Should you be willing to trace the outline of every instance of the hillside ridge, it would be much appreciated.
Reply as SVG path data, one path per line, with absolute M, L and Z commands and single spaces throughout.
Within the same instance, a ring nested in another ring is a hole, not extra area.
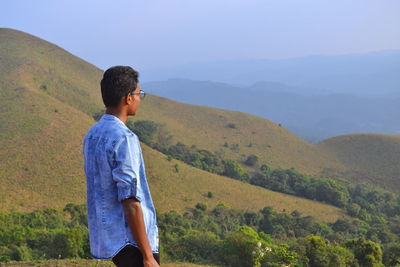
M 68 202 L 83 203 L 85 194 L 81 149 L 82 138 L 94 122 L 92 115 L 103 109 L 99 87 L 102 71 L 56 46 L 30 35 L 17 31 L 0 29 L 0 131 L 0 144 L 3 148 L 0 152 L 0 210 L 18 209 L 23 210 L 50 207 L 62 207 Z M 172 136 L 173 141 L 223 154 L 225 158 L 235 160 L 243 164 L 248 155 L 258 155 L 260 165 L 265 163 L 275 168 L 295 168 L 301 172 L 313 175 L 328 173 L 339 176 L 343 174 L 360 177 L 364 175 L 362 165 L 358 166 L 355 172 L 348 172 L 353 168 L 340 153 L 342 148 L 333 149 L 329 142 L 317 145 L 312 145 L 297 137 L 280 125 L 264 119 L 241 112 L 237 112 L 180 103 L 150 94 L 143 102 L 135 120 L 150 120 L 163 124 Z M 276 193 L 196 169 L 179 162 L 171 161 L 183 167 L 181 173 L 176 173 L 170 162 L 165 161 L 166 156 L 148 148 L 144 148 L 150 183 L 160 199 L 156 200 L 166 210 L 173 208 L 182 211 L 188 206 L 192 206 L 198 202 L 205 202 L 215 204 L 220 201 L 232 206 L 244 209 L 257 209 L 271 203 L 283 211 L 282 203 L 286 203 L 286 211 L 297 209 L 306 215 L 309 208 L 319 212 L 321 218 L 336 218 L 341 215 L 333 207 L 311 202 L 305 202 L 301 199 Z M 175 197 L 165 188 L 174 188 L 176 178 L 184 185 L 192 189 L 193 196 L 184 194 L 184 187 L 173 202 L 176 206 L 168 206 L 164 196 Z M 214 192 L 216 198 L 210 200 L 204 197 L 213 181 L 219 185 L 214 187 L 223 197 Z M 256 200 L 251 208 L 252 203 L 242 206 L 252 198 Z M 390 179 L 380 176 L 391 183 L 396 183 L 396 179 Z M 196 187 L 192 188 L 197 182 L 204 182 Z M 185 180 L 181 177 L 183 172 L 186 176 Z M 237 203 L 233 200 L 243 198 Z M 165 166 L 158 170 L 158 165 Z M 242 197 L 235 197 L 234 192 Z M 395 156 L 396 149 L 391 155 Z M 356 182 L 365 182 L 361 179 Z M 275 200 L 268 196 L 274 196 Z

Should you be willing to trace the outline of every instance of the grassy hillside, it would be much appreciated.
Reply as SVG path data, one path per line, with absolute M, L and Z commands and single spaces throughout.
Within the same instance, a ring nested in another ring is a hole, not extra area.
M 40 91 L 55 98 L 61 102 L 66 103 L 88 114 L 95 112 L 98 108 L 102 106 L 101 97 L 99 94 L 99 84 L 102 74 L 101 70 L 55 45 L 34 36 L 18 31 L 4 28 L 0 28 L 0 76 L 1 84 L 7 84 L 10 89 L 21 87 L 26 87 L 33 91 Z
M 97 83 L 102 74 L 100 70 L 54 45 L 35 37 L 21 32 L 8 29 L 0 29 L 0 130 L 0 144 L 2 148 L 0 152 L 0 210 L 18 209 L 23 210 L 30 210 L 34 208 L 55 207 L 61 207 L 67 202 L 82 202 L 84 198 L 84 182 L 82 175 L 81 141 L 89 125 L 93 124 L 93 119 L 89 115 L 100 106 Z
M 85 190 L 81 149 L 81 141 L 86 131 L 95 122 L 89 116 L 42 93 L 23 88 L 16 90 L 2 90 L 6 100 L 2 106 L 2 115 L 0 119 L 2 149 L 0 153 L 1 162 L 0 175 L 1 210 L 17 209 L 22 210 L 31 210 L 36 208 L 55 207 L 62 208 L 67 202 L 84 203 Z M 304 214 L 309 214 L 305 208 L 315 211 L 329 211 L 321 214 L 311 212 L 315 216 L 320 216 L 327 220 L 332 220 L 340 215 L 336 209 L 328 208 L 321 204 L 272 192 L 245 184 L 223 177 L 218 176 L 178 163 L 182 165 L 180 174 L 174 171 L 175 162 L 166 160 L 164 155 L 144 146 L 150 181 L 158 208 L 162 211 L 176 210 L 183 211 L 185 207 L 193 206 L 198 202 L 205 202 L 211 205 L 223 202 L 233 207 L 245 209 L 259 209 L 267 205 L 273 206 L 278 210 L 285 209 L 289 211 L 297 209 Z M 215 198 L 208 200 L 204 195 L 209 191 L 215 192 Z
M 44 41 L 23 33 L 1 28 L 0 33 L 1 76 L 0 91 L 1 96 L 0 137 L 1 150 L 0 155 L 0 210 L 29 210 L 48 207 L 62 208 L 68 202 L 81 203 L 85 202 L 85 188 L 81 149 L 81 144 L 83 136 L 94 122 L 90 115 L 102 107 L 99 98 L 98 81 L 101 76 L 101 71 L 61 49 Z M 175 173 L 173 165 L 177 163 L 165 161 L 165 156 L 149 148 L 144 147 L 149 178 L 157 206 L 160 211 L 178 210 L 182 211 L 187 207 L 192 207 L 198 202 L 203 202 L 211 206 L 221 202 L 236 208 L 256 210 L 268 205 L 273 206 L 278 210 L 290 211 L 297 209 L 305 215 L 313 215 L 330 222 L 342 215 L 337 209 L 306 200 L 272 192 L 215 175 L 181 164 L 181 173 Z M 152 96 L 143 106 L 146 113 L 146 107 L 151 109 L 153 116 L 163 111 L 149 106 L 156 97 Z M 205 197 L 208 191 L 212 191 L 215 197 L 211 199 Z M 75 84 L 77 88 L 82 88 L 82 92 L 73 89 L 70 84 Z M 185 133 L 189 125 L 182 129 Z
M 385 189 L 400 193 L 400 167 L 399 163 L 400 149 L 400 136 L 377 134 L 354 134 L 335 137 L 327 140 L 317 145 L 334 153 L 336 158 L 346 167 L 341 171 L 329 169 L 326 170 L 327 174 L 331 173 L 335 175 L 339 175 L 343 177 L 350 177 L 357 182 L 366 182 L 377 185 Z
M 0 127 L 0 210 L 29 210 L 47 207 L 62 208 L 67 202 L 84 203 L 85 190 L 81 149 L 82 138 L 94 121 L 91 117 L 93 112 L 103 109 L 98 86 L 102 71 L 56 46 L 28 34 L 8 29 L 0 29 Z M 138 119 L 148 119 L 166 124 L 168 129 L 174 136 L 174 140 L 213 151 L 221 150 L 227 158 L 243 160 L 250 154 L 257 154 L 262 162 L 268 163 L 274 167 L 295 168 L 307 173 L 316 174 L 325 168 L 339 170 L 346 169 L 344 163 L 336 159 L 336 154 L 327 147 L 314 146 L 298 138 L 278 125 L 261 118 L 238 112 L 233 112 L 179 103 L 155 96 L 149 96 L 142 104 Z M 296 209 L 305 215 L 313 215 L 324 221 L 331 221 L 342 215 L 335 208 L 298 198 L 275 193 L 196 169 L 179 162 L 180 172 L 176 172 L 174 166 L 178 162 L 165 160 L 165 156 L 145 146 L 144 149 L 150 183 L 156 203 L 161 212 L 173 209 L 182 211 L 198 202 L 203 202 L 210 206 L 222 202 L 234 208 L 255 210 L 265 206 L 272 206 L 279 210 L 291 211 Z M 239 145 L 235 151 L 223 146 L 225 142 Z M 204 196 L 208 191 L 213 192 L 214 198 L 209 199 Z
M 149 96 L 143 103 L 137 119 L 148 119 L 167 124 L 167 128 L 172 132 L 176 140 L 189 145 L 193 145 L 213 151 L 222 150 L 229 158 L 243 160 L 250 154 L 257 154 L 260 158 L 260 162 L 265 162 L 275 167 L 289 168 L 293 167 L 307 173 L 317 174 L 322 166 L 328 165 L 335 167 L 334 160 L 322 153 L 314 146 L 295 136 L 291 133 L 278 125 L 262 118 L 247 114 L 185 104 L 154 96 Z M 54 45 L 31 35 L 10 29 L 0 29 L 0 76 L 2 83 L 6 83 L 8 88 L 15 88 L 24 87 L 36 92 L 44 93 L 89 115 L 104 108 L 100 96 L 99 87 L 102 71 Z M 239 149 L 235 152 L 222 146 L 226 142 L 230 145 L 239 144 Z M 231 123 L 236 125 L 235 130 L 226 126 Z M 247 147 L 251 143 L 253 147 Z
M 259 117 L 243 113 L 181 103 L 155 96 L 150 96 L 141 104 L 141 108 L 135 120 L 144 119 L 164 123 L 169 131 L 174 137 L 174 142 L 179 141 L 189 145 L 195 145 L 199 148 L 214 151 L 222 151 L 227 158 L 243 161 L 252 153 L 260 157 L 260 163 L 267 163 L 275 168 L 295 168 L 303 172 L 311 174 L 318 174 L 323 166 L 342 167 L 330 154 L 324 152 L 317 147 L 299 138 L 277 124 Z M 231 149 L 231 145 L 238 144 L 238 149 Z M 226 141 L 229 147 L 223 147 Z
M 5 159 L 0 162 L 1 178 L 1 210 L 17 209 L 22 210 L 30 210 L 38 208 L 53 207 L 61 208 L 68 202 L 80 203 L 84 202 L 85 190 L 81 149 L 81 141 L 88 128 L 94 123 L 93 119 L 84 113 L 58 101 L 44 93 L 24 88 L 20 88 L 16 90 L 2 90 L 5 96 L 2 108 L 2 114 L 0 118 L 2 147 L 0 158 Z M 158 209 L 162 212 L 172 210 L 184 211 L 186 207 L 192 207 L 198 202 L 203 202 L 213 206 L 221 201 L 235 208 L 256 210 L 268 205 L 273 206 L 278 210 L 285 210 L 289 212 L 296 209 L 306 215 L 312 215 L 328 221 L 336 220 L 341 215 L 337 209 L 314 202 L 269 191 L 205 172 L 179 162 L 181 171 L 176 174 L 174 166 L 177 162 L 173 161 L 169 162 L 164 155 L 144 146 L 144 150 L 150 182 Z M 205 197 L 208 191 L 212 191 L 215 196 L 212 200 Z
M 1 90 L 0 143 L 1 147 L 0 154 L 0 210 L 8 210 L 12 209 L 29 210 L 53 206 L 61 207 L 67 202 L 75 201 L 82 202 L 84 198 L 84 183 L 82 176 L 81 140 L 88 125 L 94 123 L 92 119 L 82 112 L 67 105 L 43 93 L 32 90 L 25 87 L 14 89 L 5 88 L 1 85 Z
M 291 212 L 297 209 L 304 216 L 310 215 L 320 220 L 332 222 L 343 216 L 339 209 L 325 204 L 268 190 L 225 177 L 194 168 L 179 161 L 175 160 L 168 161 L 166 156 L 142 144 L 146 163 L 148 176 L 151 187 L 152 194 L 158 210 L 163 211 L 176 210 L 180 212 L 185 211 L 187 207 L 192 207 L 199 202 L 205 203 L 209 207 L 213 207 L 219 203 L 223 203 L 231 207 L 246 210 L 259 210 L 266 206 L 271 206 L 280 212 Z M 207 197 L 207 192 L 212 192 L 213 196 L 211 199 Z M 175 167 L 177 163 L 179 167 L 179 172 L 176 172 Z

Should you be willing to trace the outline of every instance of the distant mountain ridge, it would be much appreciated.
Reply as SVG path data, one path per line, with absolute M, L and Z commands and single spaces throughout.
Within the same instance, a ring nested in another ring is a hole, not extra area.
M 235 86 L 220 82 L 187 80 L 183 79 L 170 79 L 166 81 L 150 82 L 142 84 L 143 89 L 151 93 L 183 102 L 188 103 L 232 110 L 238 110 L 266 118 L 282 125 L 307 141 L 315 143 L 334 136 L 346 134 L 371 132 L 372 133 L 400 134 L 400 98 L 370 97 L 326 92 L 311 88 L 300 88 L 273 82 L 259 82 L 249 86 Z
M 197 80 L 209 80 L 228 83 L 233 85 L 248 86 L 259 81 L 277 82 L 297 87 L 316 88 L 334 93 L 356 94 L 377 96 L 388 95 L 400 96 L 400 78 L 398 74 L 400 70 L 400 50 L 390 50 L 386 51 L 379 51 L 361 54 L 355 54 L 331 56 L 310 56 L 306 57 L 276 60 L 238 60 L 206 62 L 195 62 L 173 67 L 146 71 L 145 82 L 165 80 L 172 78 L 177 78 Z

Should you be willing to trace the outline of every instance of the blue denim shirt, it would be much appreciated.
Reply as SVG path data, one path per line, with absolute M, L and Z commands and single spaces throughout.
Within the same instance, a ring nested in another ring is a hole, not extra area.
M 140 201 L 143 212 L 146 231 L 153 253 L 158 253 L 159 244 L 156 217 L 156 213 L 147 182 L 141 148 L 138 138 L 122 121 L 113 115 L 105 114 L 86 134 L 83 145 L 84 163 L 87 185 L 87 195 L 88 223 L 91 253 L 95 259 L 109 259 L 116 255 L 127 244 L 138 246 L 125 219 L 121 200 L 133 197 Z

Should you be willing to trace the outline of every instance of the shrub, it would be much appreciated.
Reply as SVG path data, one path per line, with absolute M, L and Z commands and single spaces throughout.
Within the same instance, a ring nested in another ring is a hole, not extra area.
M 228 266 L 237 267 L 261 267 L 261 262 L 267 255 L 271 250 L 270 246 L 251 228 L 247 226 L 242 226 L 236 231 L 229 234 L 223 242 L 222 248 L 223 254 L 222 256 L 225 262 Z
M 259 157 L 255 155 L 249 155 L 246 160 L 245 163 L 248 166 L 254 166 L 258 163 Z
M 383 252 L 383 262 L 385 266 L 400 266 L 400 244 L 392 243 L 386 246 Z
M 352 250 L 360 266 L 367 267 L 377 267 L 382 266 L 382 252 L 381 248 L 379 244 L 369 240 L 366 240 L 362 238 L 354 239 L 345 242 L 345 246 L 351 250 Z
M 134 123 L 132 128 L 132 124 L 127 124 L 127 127 L 131 129 L 138 137 L 140 141 L 152 147 L 155 143 L 155 136 L 156 132 L 159 127 L 159 124 L 149 120 L 139 120 Z
M 268 164 L 263 164 L 262 166 L 261 164 L 260 171 L 265 173 L 266 172 L 270 171 L 271 170 L 270 166 L 266 165 Z
M 196 230 L 192 230 L 177 240 L 172 244 L 170 249 L 173 259 L 181 261 L 188 261 L 194 263 L 212 263 L 218 261 L 220 252 L 220 240 L 215 234 L 208 231 L 202 232 Z
M 178 164 L 175 164 L 174 166 L 176 174 L 177 173 L 179 173 L 180 169 Z
M 197 203 L 195 207 L 197 209 L 201 210 L 202 211 L 206 211 L 207 209 L 207 208 L 206 204 L 202 203 Z
M 224 161 L 224 172 L 223 174 L 229 177 L 235 178 L 241 180 L 244 178 L 245 174 L 245 172 L 237 162 L 233 160 L 228 160 Z

